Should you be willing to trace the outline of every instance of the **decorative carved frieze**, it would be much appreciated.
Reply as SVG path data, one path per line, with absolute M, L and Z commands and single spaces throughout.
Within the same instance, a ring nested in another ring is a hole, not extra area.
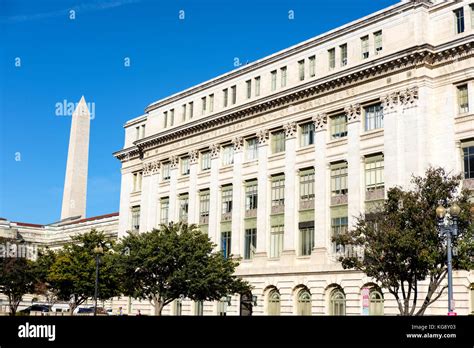
M 197 163 L 199 156 L 199 152 L 196 150 L 192 150 L 188 153 L 190 164 L 194 164 Z
M 403 107 L 404 109 L 414 107 L 416 107 L 419 96 L 418 95 L 418 87 L 414 87 L 408 88 L 404 90 L 391 93 L 387 95 L 381 97 L 381 102 L 383 107 L 384 113 L 388 113 L 396 111 L 397 107 Z
M 232 140 L 233 148 L 234 146 L 234 151 L 238 151 L 242 150 L 243 146 L 243 139 L 240 135 L 239 137 L 234 137 Z
M 348 123 L 353 122 L 360 121 L 361 111 L 362 110 L 361 105 L 357 103 L 349 106 L 344 109 L 344 110 L 347 115 Z
M 327 127 L 327 114 L 325 113 L 320 113 L 322 114 L 315 115 L 312 119 L 313 123 L 314 121 L 315 129 L 316 131 L 321 130 L 325 130 Z
M 175 155 L 174 155 L 170 157 L 170 166 L 173 170 L 174 169 L 178 168 L 179 161 L 179 157 Z
M 267 143 L 269 139 L 269 133 L 268 129 L 261 129 L 256 133 L 258 140 L 259 144 L 262 145 L 267 144 Z
M 219 157 L 220 149 L 220 144 L 212 144 L 211 146 L 210 144 L 211 157 L 212 159 L 217 158 Z
M 285 134 L 287 138 L 291 138 L 296 136 L 296 122 L 289 122 L 283 126 L 285 133 Z
M 143 175 L 145 176 L 157 174 L 160 168 L 160 161 L 156 160 L 157 161 L 148 162 L 143 164 Z

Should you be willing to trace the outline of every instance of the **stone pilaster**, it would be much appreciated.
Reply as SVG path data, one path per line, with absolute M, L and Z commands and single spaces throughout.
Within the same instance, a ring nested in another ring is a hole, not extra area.
M 404 163 L 403 156 L 403 145 L 401 131 L 402 127 L 400 109 L 399 92 L 394 92 L 382 97 L 381 100 L 384 116 L 384 128 L 391 130 L 384 133 L 384 153 L 385 157 L 384 166 L 384 183 L 386 188 L 392 187 L 398 184 L 403 176 Z
M 170 180 L 169 203 L 169 222 L 175 222 L 175 223 L 179 221 L 179 210 L 178 203 L 177 190 L 179 159 L 177 156 L 172 156 L 170 159 Z
M 197 186 L 198 161 L 199 157 L 199 153 L 196 149 L 189 152 L 190 169 L 189 182 L 189 190 L 188 195 L 189 199 L 188 212 L 188 224 L 199 224 L 199 212 L 198 193 L 196 188 Z
M 286 135 L 285 156 L 285 199 L 284 222 L 284 231 L 283 252 L 282 257 L 291 255 L 294 256 L 296 248 L 295 242 L 296 242 L 297 225 L 298 221 L 297 216 L 297 196 L 298 192 L 296 184 L 296 152 L 297 140 L 296 123 L 292 122 L 284 125 L 285 135 Z
M 144 163 L 143 172 L 141 214 L 140 231 L 149 231 L 158 226 L 157 216 L 158 202 L 158 185 L 160 164 L 159 160 L 150 162 Z
M 243 251 L 243 244 L 244 234 L 243 227 L 244 205 L 243 193 L 242 166 L 244 153 L 243 148 L 243 137 L 237 137 L 232 140 L 234 150 L 233 187 L 233 199 L 232 222 L 232 234 L 231 253 L 236 257 L 240 257 Z
M 120 200 L 119 217 L 118 236 L 119 238 L 125 236 L 126 232 L 130 230 L 131 212 L 130 200 L 130 196 L 132 188 L 133 174 L 130 172 L 126 173 L 122 172 L 121 181 Z
M 268 165 L 269 139 L 269 133 L 267 129 L 262 129 L 257 132 L 257 135 L 259 144 L 258 153 L 258 191 L 257 214 L 257 251 L 255 257 L 267 257 L 268 253 L 267 247 L 269 236 L 269 218 L 270 214 L 269 193 L 268 175 L 267 171 Z
M 210 186 L 210 210 L 209 217 L 208 234 L 211 239 L 213 243 L 217 244 L 217 250 L 220 250 L 220 233 L 218 224 L 220 219 L 221 211 L 219 204 L 219 195 L 220 193 L 219 180 L 220 152 L 220 144 L 214 144 L 210 146 L 211 154 L 211 163 Z

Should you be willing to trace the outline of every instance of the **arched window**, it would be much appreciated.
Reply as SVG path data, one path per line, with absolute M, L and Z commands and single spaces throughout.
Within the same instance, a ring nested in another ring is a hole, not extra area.
M 271 290 L 268 296 L 268 315 L 280 315 L 280 310 L 281 306 L 280 299 L 280 295 L 277 289 L 272 289 L 274 290 Z
M 336 288 L 331 292 L 330 299 L 330 315 L 346 315 L 346 300 L 345 295 L 341 289 Z
M 369 315 L 384 315 L 384 299 L 382 293 L 377 289 L 375 288 L 370 291 L 369 300 L 370 298 L 369 311 Z
M 303 315 L 308 316 L 312 314 L 311 301 L 311 295 L 307 289 L 303 289 L 299 291 L 298 295 L 297 310 L 297 314 L 299 315 Z

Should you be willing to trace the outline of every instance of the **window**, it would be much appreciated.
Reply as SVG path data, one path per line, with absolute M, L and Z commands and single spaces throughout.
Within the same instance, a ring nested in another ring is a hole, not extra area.
M 311 295 L 307 289 L 303 289 L 298 292 L 297 310 L 297 315 L 308 316 L 312 315 Z
M 246 159 L 249 161 L 253 160 L 258 159 L 258 142 L 257 138 L 251 138 L 246 140 Z
M 139 140 L 140 138 L 140 126 L 136 126 L 138 127 L 135 127 L 136 132 L 135 136 L 135 140 Z
M 247 181 L 245 188 L 245 210 L 247 211 L 256 210 L 258 206 L 258 185 L 257 180 Z
M 383 128 L 383 109 L 381 104 L 379 103 L 380 104 L 375 104 L 364 108 L 365 114 L 365 131 L 368 131 L 376 129 Z
M 189 157 L 185 157 L 181 158 L 181 174 L 182 176 L 186 176 L 190 174 L 190 166 Z
M 234 164 L 233 163 L 233 158 L 234 152 L 233 145 L 226 145 L 228 146 L 224 146 L 222 150 L 222 162 L 223 166 L 230 165 Z
M 333 139 L 337 139 L 342 138 L 347 136 L 347 115 L 345 114 L 339 114 L 341 115 L 337 115 L 330 117 L 331 137 Z
M 133 192 L 137 192 L 141 191 L 142 183 L 142 172 L 136 172 L 134 173 L 133 174 Z
M 181 316 L 182 314 L 182 301 L 181 299 L 177 299 L 176 301 L 175 299 L 175 309 L 174 309 L 176 317 L 177 316 Z
M 236 86 L 235 85 L 231 87 L 231 97 L 232 99 L 231 98 L 232 105 L 236 104 L 237 92 Z
M 454 11 L 455 19 L 455 29 L 457 34 L 463 33 L 465 29 L 464 16 L 464 10 L 463 8 L 459 8 Z
M 286 139 L 285 137 L 285 133 L 284 130 L 272 133 L 272 153 L 277 153 L 286 151 L 285 150 Z
M 299 80 L 302 81 L 305 79 L 305 62 L 306 61 L 302 60 L 298 62 Z
M 469 111 L 469 103 L 468 92 L 468 88 L 467 84 L 456 87 L 458 88 L 457 89 L 458 103 L 459 109 L 459 113 L 468 113 Z
M 163 162 L 162 173 L 162 179 L 165 181 L 170 179 L 170 163 L 168 162 L 164 163 Z
M 228 105 L 228 90 L 227 88 L 223 90 L 223 106 L 225 109 Z
M 279 258 L 283 250 L 283 241 L 284 225 L 278 225 L 274 226 L 271 226 L 270 241 L 270 258 Z
M 347 176 L 348 175 L 347 168 L 347 161 L 342 163 L 336 164 L 331 165 L 331 193 L 333 197 L 336 196 L 345 195 L 348 193 Z
M 195 304 L 195 315 L 198 316 L 203 316 L 203 307 L 204 309 L 203 301 L 196 301 Z
M 348 62 L 347 54 L 348 52 L 347 48 L 347 44 L 344 44 L 340 46 L 341 60 L 341 66 L 346 66 Z
M 331 219 L 331 227 L 332 237 L 335 237 L 346 232 L 347 232 L 348 224 L 348 220 L 347 216 L 343 217 L 336 217 Z M 332 244 L 333 252 L 336 253 L 340 251 L 341 251 L 341 245 L 339 245 L 333 242 Z
M 131 210 L 131 230 L 134 232 L 138 232 L 140 227 L 140 206 L 133 206 Z
M 222 210 L 223 220 L 230 220 L 233 206 L 233 189 L 232 185 L 227 185 L 229 186 L 223 186 L 222 189 Z M 227 219 L 224 217 L 228 217 Z
M 375 55 L 377 55 L 381 53 L 383 49 L 382 36 L 382 31 L 378 31 L 374 33 L 374 39 Z
M 462 145 L 463 154 L 464 177 L 466 179 L 474 179 L 474 142 L 468 142 L 470 143 L 466 143 Z
M 314 169 L 310 168 L 312 169 L 302 170 L 300 172 L 300 201 L 314 201 L 315 196 L 314 191 L 315 177 L 315 173 Z
M 188 195 L 189 194 L 183 194 L 179 196 L 179 221 L 186 223 L 187 223 L 188 219 L 189 200 Z
M 314 77 L 316 74 L 316 57 L 314 56 L 310 56 L 309 59 L 309 75 L 310 77 Z
M 214 94 L 210 94 L 212 95 L 209 95 L 209 112 L 211 113 L 213 112 L 214 102 Z
M 300 255 L 303 256 L 311 255 L 312 250 L 314 246 L 314 228 L 304 228 L 299 230 L 300 232 Z
M 336 65 L 335 62 L 335 48 L 331 48 L 333 49 L 328 50 L 329 68 L 330 69 L 334 69 Z
M 202 115 L 204 115 L 206 111 L 207 105 L 206 106 L 207 102 L 207 98 L 206 97 L 202 97 L 201 99 L 202 109 Z
M 472 4 L 470 5 L 471 21 L 471 26 L 474 30 L 474 4 Z
M 300 146 L 303 147 L 308 146 L 314 144 L 314 131 L 315 131 L 313 122 L 309 122 L 311 123 L 302 124 L 300 127 L 301 132 L 300 133 Z
M 210 151 L 206 151 L 201 153 L 201 170 L 204 171 L 209 170 L 211 167 L 211 155 Z
M 384 159 L 382 154 L 377 156 L 373 156 L 365 158 L 365 183 L 367 191 L 375 191 L 373 190 L 384 188 Z
M 246 229 L 245 232 L 245 242 L 244 255 L 244 259 L 253 259 L 254 255 L 256 251 L 257 236 L 257 232 L 256 228 L 251 228 L 253 229 Z
M 346 301 L 345 294 L 339 289 L 333 289 L 330 295 L 330 315 L 341 316 L 347 315 L 346 314 Z
M 369 315 L 380 315 L 378 316 L 384 315 L 384 299 L 382 294 L 379 290 L 375 289 L 371 289 L 369 296 L 370 303 L 369 304 Z
M 173 126 L 174 124 L 174 109 L 171 109 L 170 112 L 170 116 L 169 123 L 170 121 L 170 126 Z
M 268 296 L 268 315 L 272 315 L 275 316 L 280 315 L 281 310 L 280 295 L 277 289 L 272 289 L 274 290 L 271 290 Z
M 199 199 L 199 203 L 200 209 L 199 207 L 200 217 L 200 224 L 208 224 L 210 205 L 210 190 L 207 189 L 200 192 Z
M 251 80 L 247 80 L 246 83 L 246 89 L 247 95 L 246 93 L 247 99 L 249 99 L 251 98 L 251 91 L 252 85 Z
M 189 118 L 192 119 L 193 117 L 193 108 L 194 104 L 195 103 L 191 102 L 189 104 Z
M 260 76 L 256 77 L 255 78 L 255 97 L 260 96 Z
M 228 259 L 230 257 L 231 253 L 231 233 L 230 231 L 226 231 L 221 233 L 221 251 L 223 254 L 224 258 Z
M 160 201 L 160 223 L 163 224 L 168 224 L 169 218 L 169 199 L 167 196 L 166 198 L 162 198 Z
M 145 125 L 140 125 L 142 126 L 137 126 L 136 129 L 136 140 L 137 140 L 141 139 L 145 137 Z
M 361 44 L 362 58 L 365 59 L 369 58 L 369 37 L 367 36 L 365 36 L 361 38 Z
M 471 300 L 471 314 L 474 314 L 474 284 L 471 284 L 470 288 Z
M 271 71 L 271 91 L 275 91 L 276 89 L 277 75 L 277 71 L 275 70 L 273 71 Z
M 280 69 L 281 79 L 281 88 L 286 87 L 287 83 L 287 67 L 285 66 Z
M 284 207 L 285 203 L 285 176 L 283 175 L 280 175 L 272 177 L 271 186 L 271 207 Z
M 164 119 L 164 128 L 167 128 L 168 126 L 168 112 L 166 111 L 163 113 L 164 117 L 163 115 Z
M 186 121 L 186 104 L 183 104 L 182 107 L 182 120 L 183 122 Z

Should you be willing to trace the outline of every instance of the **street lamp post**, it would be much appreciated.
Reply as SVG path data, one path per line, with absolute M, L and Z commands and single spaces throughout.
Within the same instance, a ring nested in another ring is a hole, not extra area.
M 453 295 L 452 272 L 452 243 L 453 239 L 457 237 L 458 231 L 458 217 L 460 213 L 460 208 L 455 202 L 449 209 L 449 217 L 450 218 L 446 219 L 446 215 L 447 211 L 441 204 L 436 208 L 436 213 L 438 220 L 438 229 L 440 234 L 446 236 L 447 246 L 447 256 L 448 278 L 448 315 L 453 315 L 454 310 Z
M 93 251 L 95 255 L 96 265 L 96 269 L 95 286 L 94 299 L 95 303 L 94 308 L 94 316 L 98 315 L 97 314 L 97 305 L 98 293 L 99 273 L 100 256 L 103 254 L 103 250 L 102 246 L 99 245 L 95 247 Z

